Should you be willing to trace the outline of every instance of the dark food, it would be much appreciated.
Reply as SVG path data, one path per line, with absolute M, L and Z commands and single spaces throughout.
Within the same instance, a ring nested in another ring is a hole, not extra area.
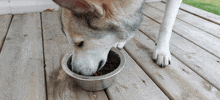
M 119 54 L 114 53 L 116 52 L 110 51 L 108 55 L 107 61 L 106 64 L 101 68 L 103 69 L 101 69 L 97 72 L 96 72 L 98 75 L 99 76 L 107 74 L 113 71 L 118 67 L 120 63 L 120 59 L 118 55 Z M 71 56 L 69 60 L 68 58 L 67 64 L 71 71 Z M 97 75 L 93 75 L 91 76 L 95 76 Z
M 110 51 L 108 55 L 107 61 L 103 68 L 96 73 L 100 76 L 103 75 L 104 75 L 113 71 L 118 67 L 120 63 L 120 59 L 118 55 L 112 51 Z

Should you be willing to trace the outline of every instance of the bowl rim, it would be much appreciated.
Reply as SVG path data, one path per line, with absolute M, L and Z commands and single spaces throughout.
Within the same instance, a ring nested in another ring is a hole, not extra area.
M 69 69 L 67 65 L 67 61 L 70 56 L 72 56 L 72 54 L 70 53 L 68 53 L 63 57 L 62 62 L 62 67 L 65 72 L 72 77 L 79 80 L 88 81 L 93 81 L 107 79 L 112 77 L 118 74 L 123 69 L 125 64 L 125 60 L 124 56 L 121 51 L 114 47 L 110 49 L 112 50 L 110 51 L 112 51 L 119 55 L 120 61 L 120 63 L 118 67 L 113 71 L 104 75 L 98 76 L 85 76 L 77 74 L 73 72 Z

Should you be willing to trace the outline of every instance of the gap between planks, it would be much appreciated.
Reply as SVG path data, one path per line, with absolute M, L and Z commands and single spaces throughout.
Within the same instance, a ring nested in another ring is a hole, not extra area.
M 141 68 L 134 60 L 125 50 L 121 50 L 122 54 L 123 53 L 126 60 L 126 62 L 124 68 L 118 75 L 116 78 L 115 82 L 112 86 L 107 89 L 107 93 L 110 99 L 111 100 L 163 100 L 167 100 L 169 99 L 161 90 L 151 79 Z
M 175 33 L 185 39 L 196 45 L 202 49 L 206 51 L 216 57 L 220 59 L 220 57 L 211 52 L 205 48 L 196 43 L 189 39 L 185 37 L 177 32 L 173 30 L 171 31 L 174 33 Z M 154 19 L 150 17 L 145 14 L 142 14 L 145 16 L 159 24 L 161 24 L 161 23 Z M 156 41 L 155 42 L 156 44 Z
M 169 98 L 178 100 L 182 98 L 183 99 L 199 99 L 205 100 L 210 97 L 211 98 L 215 99 L 220 95 L 215 95 L 215 92 L 219 94 L 218 90 L 195 73 L 182 63 L 173 57 L 173 61 L 172 65 L 166 67 L 166 68 L 162 69 L 157 65 L 153 62 L 151 57 L 152 55 L 152 47 L 155 47 L 154 43 L 143 34 L 139 32 L 138 32 L 136 36 L 130 41 L 128 41 L 128 44 L 124 46 L 131 56 L 142 68 L 149 76 L 151 76 L 154 81 L 160 88 Z M 208 84 L 206 85 L 211 86 L 211 88 L 213 92 L 211 92 L 202 85 L 204 84 Z
M 197 73 L 197 72 L 192 69 L 184 62 L 180 59 L 174 55 L 173 54 L 171 51 L 171 55 L 175 57 L 177 59 L 182 63 L 186 65 L 184 66 L 186 66 L 196 73 L 197 74 L 202 77 L 202 76 Z M 144 34 L 144 35 L 150 39 L 156 44 L 156 41 L 152 38 L 146 34 L 145 35 L 145 31 L 144 33 L 140 28 L 139 30 L 140 32 Z
M 145 71 L 146 74 L 155 84 L 167 97 L 168 98 L 171 100 L 170 95 L 169 96 L 163 88 L 161 88 L 161 85 L 160 87 L 157 83 L 156 85 L 157 82 L 156 81 L 152 76 L 153 75 L 151 75 L 147 72 Z M 124 48 L 124 49 L 126 52 L 135 63 L 139 66 L 141 66 L 140 63 L 138 63 L 132 55 L 127 48 Z M 140 67 L 140 69 L 142 69 L 144 71 L 143 67 Z M 141 31 L 140 30 L 140 32 L 141 32 Z M 145 34 L 145 36 L 146 36 L 146 35 Z M 148 36 L 147 35 L 147 37 L 148 37 Z
M 46 79 L 47 86 L 47 90 L 48 100 L 70 99 L 95 100 L 93 99 L 103 100 L 108 100 L 108 99 L 105 92 L 104 91 L 92 92 L 85 91 L 78 87 L 76 87 L 75 81 L 68 75 L 62 70 L 61 63 L 62 58 L 66 53 L 71 51 L 73 49 L 72 48 L 69 44 L 66 37 L 62 32 L 58 16 L 60 14 L 57 12 L 43 12 L 42 15 L 42 20 L 44 39 L 44 44 L 45 60 L 46 68 L 45 66 L 47 81 Z
M 110 100 L 109 95 L 107 93 L 107 89 L 104 89 L 104 91 L 108 100 Z
M 192 6 L 187 4 L 182 3 L 180 7 L 180 9 L 191 14 L 201 18 L 203 19 L 219 25 L 220 25 L 220 16 L 217 15 L 206 11 Z M 164 2 L 163 0 L 162 3 L 166 4 L 165 0 Z
M 167 97 L 171 100 L 170 95 L 167 94 L 166 91 L 165 92 L 163 88 L 162 88 L 157 84 L 155 83 L 157 83 L 155 79 L 147 72 L 145 70 L 145 72 L 147 75 L 155 84 Z M 126 52 L 131 58 L 131 60 L 132 58 L 134 62 L 139 66 L 140 66 L 142 65 L 135 60 L 135 59 L 126 47 L 124 47 L 124 49 Z M 152 38 L 144 34 L 144 33 L 143 31 L 139 29 L 138 31 L 139 31 L 145 35 L 147 37 L 151 39 L 153 41 L 155 42 L 153 43 L 156 43 Z M 143 70 L 144 71 L 143 67 L 139 67 Z
M 2 44 L 0 44 L 0 55 L 2 50 L 2 49 L 4 45 L 5 41 L 6 38 L 11 25 L 11 23 L 13 19 L 13 16 L 15 15 L 11 15 L 10 21 L 8 25 L 7 24 L 8 27 L 6 31 L 4 38 L 3 36 Z M 2 15 L 0 16 L 4 16 L 6 15 Z
M 194 70 L 196 69 L 194 69 L 185 62 L 183 61 L 178 57 L 171 52 L 171 55 L 174 57 L 186 66 L 194 72 L 205 80 L 210 84 L 212 84 L 213 86 L 219 90 L 220 90 L 218 87 L 215 86 L 217 85 L 213 85 L 214 84 L 205 78 L 207 77 L 202 76 L 201 74 L 196 71 Z M 155 43 L 157 42 L 152 38 L 146 34 L 146 33 L 139 29 L 140 32 L 144 34 L 144 35 L 150 39 Z M 146 73 L 152 80 L 154 79 L 149 75 Z M 135 60 L 134 61 L 137 63 Z M 163 89 L 162 91 L 164 92 Z M 130 56 L 131 56 L 131 55 L 130 54 Z M 139 66 L 140 66 L 140 65 L 139 64 Z M 158 87 L 159 87 L 159 86 L 158 85 Z
M 220 29 L 220 25 L 219 25 L 215 23 L 213 23 L 202 18 L 198 16 L 196 16 L 192 14 L 180 9 L 178 13 L 176 18 L 195 27 L 208 33 L 211 35 L 212 35 L 220 39 L 220 35 L 219 31 Z M 150 6 L 154 8 L 163 12 L 165 12 L 165 8 L 166 4 L 159 2 L 157 3 L 147 3 L 146 5 Z
M 212 35 L 210 35 L 210 34 L 198 29 L 199 28 L 194 27 L 190 27 L 194 29 L 190 29 L 186 32 L 187 31 L 183 30 L 178 29 L 177 25 L 180 24 L 186 24 L 184 25 L 183 25 L 185 28 L 191 26 L 192 26 L 192 25 L 185 23 L 182 21 L 178 19 L 176 19 L 176 21 L 173 27 L 173 32 L 177 33 L 177 34 L 191 42 L 205 50 L 216 57 L 220 59 L 219 53 L 220 54 L 219 50 L 216 48 L 220 48 L 217 46 L 213 46 L 216 45 L 220 45 L 217 43 L 213 43 L 209 41 L 217 42 L 218 41 L 220 41 L 219 38 L 215 37 Z M 156 8 L 145 6 L 145 8 L 143 12 L 143 15 L 151 19 L 160 24 L 161 24 L 163 15 L 161 13 L 164 13 L 162 12 L 161 11 L 156 9 Z M 198 37 L 196 38 L 192 36 L 190 36 L 186 34 L 183 33 L 188 33 L 190 30 L 190 32 L 194 32 L 196 31 L 198 33 L 197 31 L 202 32 L 203 35 L 199 34 L 200 38 L 205 36 L 208 38 L 206 38 L 207 40 L 202 41 L 198 41 Z M 148 12 L 150 11 L 145 9 L 157 10 L 156 12 L 154 11 L 156 13 Z M 155 17 L 155 13 L 156 14 L 160 14 L 162 15 L 156 15 L 158 17 Z M 182 34 L 178 32 L 176 31 L 181 31 L 182 33 Z M 206 41 L 205 46 L 203 42 Z M 208 42 L 211 45 L 207 45 Z M 210 39 L 210 38 L 214 38 L 211 40 Z M 216 41 L 212 41 L 215 40 L 216 40 Z M 180 27 L 182 28 L 184 27 Z M 197 39 L 197 41 L 195 40 Z M 149 13 L 146 13 L 147 12 Z
M 220 70 L 218 67 L 219 65 L 220 64 L 215 61 L 219 61 L 219 59 L 202 49 L 199 48 L 201 47 L 195 47 L 198 46 L 190 42 L 186 42 L 189 40 L 185 39 L 177 34 L 173 34 L 171 38 L 171 41 L 172 45 L 170 45 L 171 50 L 172 54 L 175 54 L 175 57 L 179 59 L 182 62 L 187 62 L 187 64 L 185 63 L 183 63 L 189 67 L 190 65 L 190 69 L 197 70 L 197 73 L 200 73 L 200 77 L 201 76 L 206 80 L 207 80 L 213 84 L 216 88 L 220 89 L 220 82 L 218 79 L 217 74 L 220 74 L 216 70 Z M 149 37 L 150 37 L 150 39 L 155 41 L 156 38 L 158 33 L 159 33 L 159 28 L 158 28 L 160 24 L 159 24 L 153 20 L 145 16 L 143 16 L 143 22 L 144 20 L 147 22 L 152 24 L 151 27 L 148 24 L 142 23 L 140 27 L 140 28 L 145 31 L 140 31 L 142 32 Z M 172 41 L 174 41 L 176 40 L 175 37 L 183 41 L 181 42 L 188 43 L 189 48 L 190 47 L 195 49 L 193 49 L 187 50 L 186 48 L 184 52 L 183 50 L 183 54 L 179 55 L 181 48 L 180 49 L 176 47 L 183 45 L 181 43 L 175 42 L 174 45 Z M 190 59 L 186 58 L 185 57 L 180 55 L 186 55 L 187 57 L 186 53 L 194 52 L 195 51 L 199 51 L 198 54 L 192 55 L 191 54 L 192 58 Z M 201 55 L 208 56 L 211 60 L 212 61 L 208 60 L 208 63 L 204 62 L 204 59 L 201 57 L 200 57 Z M 194 66 L 204 66 L 203 69 L 199 69 Z M 210 72 L 211 69 L 217 69 L 215 70 L 213 70 L 215 73 Z M 178 51 L 173 49 L 179 49 L 179 51 L 177 52 Z M 194 65 L 195 60 L 197 62 L 198 60 L 198 63 L 195 63 Z M 147 29 L 145 28 L 146 26 L 147 28 Z M 150 35 L 150 36 L 147 35 L 151 34 Z M 153 27 L 154 29 L 151 28 Z M 189 51 L 192 50 L 194 51 Z M 143 26 L 144 24 L 144 28 Z M 199 56 L 200 58 L 198 58 Z M 212 64 L 209 64 L 210 63 Z
M 14 99 L 12 98 L 21 99 L 32 99 L 45 100 L 46 96 L 45 91 L 45 87 L 43 67 L 43 61 L 41 37 L 40 30 L 40 17 L 39 13 L 29 13 L 31 14 L 17 15 L 14 16 L 3 47 L 0 57 L 1 75 L 4 76 L 0 78 L 0 87 L 1 91 L 0 95 L 2 99 Z
M 60 56 L 60 54 L 65 53 L 65 48 L 68 48 L 68 42 L 66 41 L 66 37 L 62 33 L 59 27 L 61 26 L 55 21 L 49 21 L 52 20 L 58 19 L 50 16 L 57 16 L 56 12 L 50 13 L 49 12 L 47 13 L 44 12 L 42 15 L 43 23 L 44 33 L 45 57 L 46 59 L 45 60 L 47 65 L 46 70 L 47 68 L 47 75 L 48 77 L 50 73 L 48 72 L 52 72 L 53 74 L 52 67 L 59 67 L 58 65 L 59 57 L 54 57 L 57 55 Z M 151 83 L 153 84 L 148 84 L 146 87 L 140 79 L 137 79 L 136 73 L 135 75 L 133 71 L 132 74 L 134 74 L 133 79 L 138 80 L 139 83 L 141 83 L 136 85 L 141 87 L 139 89 L 142 91 L 135 92 L 138 95 L 141 95 L 145 97 L 149 97 L 151 95 L 146 95 L 145 93 L 151 94 L 152 93 L 153 93 L 158 96 L 154 96 L 152 97 L 157 98 L 161 97 L 166 98 L 166 97 L 158 88 L 152 81 Z M 75 89 L 74 90 L 72 86 L 71 88 L 66 90 L 71 90 L 70 92 L 75 90 L 75 92 L 67 95 L 68 97 L 66 98 L 73 96 L 74 93 L 77 95 L 88 93 L 90 96 L 91 92 L 86 92 L 79 89 L 77 88 Z M 107 99 L 110 98 L 115 98 L 115 100 L 121 100 L 116 98 L 123 98 L 120 94 L 119 97 L 115 96 L 114 94 L 115 92 L 115 88 L 111 87 L 109 87 L 107 91 L 108 91 L 108 94 L 111 94 L 114 96 L 111 96 L 111 97 L 108 95 Z M 131 90 L 137 89 L 136 88 L 129 86 L 128 88 L 129 92 L 128 90 L 125 94 L 123 91 L 123 87 L 121 92 L 123 93 L 124 97 L 129 96 L 133 97 L 137 97 L 137 96 L 130 94 L 135 93 Z M 48 80 L 50 80 L 50 77 L 47 78 L 48 90 L 48 98 L 51 99 L 52 99 L 50 92 L 52 90 L 49 85 L 50 85 Z M 140 72 L 143 74 L 139 76 L 148 83 L 150 81 L 144 72 Z M 127 78 L 125 78 L 121 76 L 120 82 L 125 82 L 122 84 L 124 84 L 128 82 Z M 61 88 L 63 83 L 65 85 L 67 82 L 64 80 L 62 84 L 61 84 L 59 84 L 57 88 Z M 131 84 L 129 85 L 132 85 L 132 82 L 135 83 L 138 81 L 132 81 L 130 82 Z M 54 62 L 49 61 L 52 59 L 50 57 L 54 58 L 53 61 Z M 128 73 L 124 75 L 123 73 L 121 75 L 126 76 L 128 74 L 129 76 L 129 73 Z M 151 91 L 146 91 L 142 89 L 146 89 Z M 54 26 L 50 28 L 50 24 Z M 60 91 L 55 91 L 59 94 Z M 58 64 L 52 64 L 50 63 L 56 63 Z M 56 82 L 56 79 L 54 79 L 54 82 Z M 62 99 L 62 95 L 57 97 L 61 97 Z M 146 77 L 143 78 L 142 76 L 146 76 Z M 62 91 L 64 89 L 61 89 L 61 93 Z M 76 90 L 81 90 L 77 92 Z M 59 49 L 59 45 L 61 49 Z M 52 55 L 52 54 L 56 54 L 56 55 Z M 117 86 L 119 85 L 115 85 L 113 86 Z M 121 88 L 120 84 L 119 87 L 120 88 Z M 138 76 L 140 74 L 139 72 Z M 143 98 L 141 97 L 139 97 L 139 98 Z M 52 33 L 54 34 L 49 34 Z M 132 67 L 134 66 L 129 66 Z M 133 69 L 128 69 L 131 70 Z M 139 70 L 141 69 L 136 69 Z M 144 99 L 139 99 L 142 100 Z
M 45 88 L 46 96 L 46 100 L 48 100 L 48 96 L 47 85 L 47 76 L 46 78 L 47 75 L 45 67 L 46 67 L 45 61 L 45 57 L 44 46 L 44 37 L 43 32 L 44 34 L 43 29 L 43 25 L 42 18 L 42 14 L 40 11 L 40 18 L 41 24 L 40 22 L 41 26 L 41 30 L 42 42 L 43 56 L 44 72 L 45 80 Z

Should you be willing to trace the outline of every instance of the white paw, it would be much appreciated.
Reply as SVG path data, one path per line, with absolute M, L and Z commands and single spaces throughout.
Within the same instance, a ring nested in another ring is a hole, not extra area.
M 158 64 L 161 68 L 165 68 L 164 67 L 171 64 L 171 55 L 169 50 L 169 46 L 167 47 L 165 47 L 157 46 L 153 54 L 153 58 L 154 62 Z

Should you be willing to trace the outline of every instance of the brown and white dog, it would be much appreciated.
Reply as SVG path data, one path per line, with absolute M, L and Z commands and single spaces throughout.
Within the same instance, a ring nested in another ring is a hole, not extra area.
M 60 17 L 63 28 L 63 30 L 67 37 L 70 44 L 74 47 L 71 65 L 73 70 L 78 73 L 85 75 L 91 75 L 103 67 L 106 62 L 108 53 L 112 47 L 116 47 L 122 49 L 127 41 L 131 39 L 135 34 L 138 28 L 142 18 L 142 10 L 144 6 L 145 0 L 52 0 L 56 3 L 61 6 L 60 12 L 62 13 Z M 171 55 L 169 49 L 169 43 L 171 35 L 173 25 L 175 21 L 178 10 L 182 0 L 167 0 L 167 4 L 164 19 L 160 29 L 160 32 L 158 37 L 157 44 L 153 57 L 157 64 L 163 67 L 170 64 L 171 59 Z

